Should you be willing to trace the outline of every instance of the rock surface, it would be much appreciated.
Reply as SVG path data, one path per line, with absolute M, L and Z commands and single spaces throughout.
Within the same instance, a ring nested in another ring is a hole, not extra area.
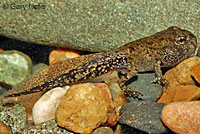
M 198 100 L 196 99 L 200 98 L 200 87 L 199 87 L 195 85 L 179 85 L 172 88 L 169 88 L 161 97 L 158 101 L 160 103 L 169 103 L 179 101 L 187 101 Z
M 175 67 L 167 71 L 164 76 L 165 79 L 168 80 L 170 85 L 168 86 L 172 87 L 178 85 L 188 85 L 195 84 L 195 82 L 191 76 L 192 72 L 192 67 L 199 63 L 200 61 L 200 57 L 195 56 L 190 58 L 189 58 L 185 60 L 179 64 Z
M 0 123 L 0 134 L 12 134 L 11 130 L 4 124 L 1 122 Z
M 74 134 L 71 132 L 67 131 L 67 130 L 62 128 L 58 126 L 55 120 L 49 120 L 49 121 L 36 125 L 32 124 L 34 123 L 27 124 L 25 128 L 20 132 L 23 134 Z
M 11 101 L 6 101 L 8 102 L 0 102 L 0 121 L 2 122 L 10 128 L 13 134 L 16 134 L 20 132 L 25 126 L 27 122 L 27 115 L 25 109 L 21 103 L 19 103 Z
M 60 102 L 62 97 L 63 97 L 69 88 L 69 86 L 64 86 L 66 87 L 58 87 L 51 90 L 46 93 L 34 104 L 32 112 L 33 118 L 33 120 L 35 124 L 39 124 L 47 121 L 53 119 L 55 119 L 55 113 Z
M 161 118 L 165 125 L 170 128 L 170 129 L 176 133 L 181 134 L 199 134 L 200 132 L 200 101 L 192 101 L 190 102 L 176 102 L 166 105 L 163 109 Z
M 143 94 L 144 95 L 143 99 L 146 101 L 154 101 L 159 100 L 157 99 L 161 96 L 162 92 L 162 86 L 157 83 L 155 83 L 151 82 L 155 79 L 155 73 L 140 73 L 139 75 L 139 73 L 132 79 L 136 79 L 129 85 L 127 86 L 130 87 L 130 88 Z M 127 100 L 130 101 L 134 101 L 134 99 L 129 97 L 127 97 Z
M 113 134 L 113 130 L 109 127 L 100 127 L 96 129 L 90 134 Z
M 0 78 L 0 82 L 3 83 L 4 83 L 12 87 L 17 84 L 21 82 L 31 75 L 31 70 L 32 62 L 29 56 L 25 55 L 25 54 L 18 51 L 11 50 L 9 51 L 4 51 L 0 53 L 0 71 L 1 69 Z
M 192 76 L 192 70 L 193 66 L 195 66 L 200 62 L 200 58 L 196 56 L 195 56 L 185 60 L 179 64 L 175 67 L 167 71 L 164 76 L 165 78 L 169 83 L 169 84 L 168 88 L 164 87 L 163 93 L 161 97 L 158 101 L 158 102 L 163 103 L 169 103 L 175 101 L 186 101 L 198 99 L 199 95 L 199 86 L 194 85 L 197 84 Z
M 73 85 L 68 91 L 61 102 L 56 112 L 56 120 L 59 126 L 61 126 L 67 129 L 77 133 L 89 133 L 91 132 L 100 125 L 103 124 L 114 125 L 117 121 L 118 117 L 118 113 L 115 108 L 114 110 L 114 105 L 111 98 L 111 94 L 109 92 L 108 87 L 102 86 L 106 84 L 99 84 L 98 86 L 94 84 L 90 83 L 85 83 L 83 84 Z
M 81 50 L 98 51 L 104 51 L 113 49 L 125 44 L 128 42 L 144 37 L 165 29 L 170 26 L 174 25 L 191 30 L 194 34 L 199 35 L 199 23 L 197 23 L 199 11 L 199 4 L 198 0 L 182 1 L 180 2 L 168 0 L 164 1 L 156 0 L 151 0 L 146 2 L 134 0 L 118 0 L 114 2 L 105 0 L 92 2 L 89 0 L 84 1 L 80 0 L 74 2 L 74 0 L 69 0 L 65 1 L 61 0 L 54 1 L 50 0 L 46 0 L 44 3 L 40 3 L 36 0 L 23 0 L 14 4 L 11 0 L 0 1 L 1 10 L 0 11 L 1 16 L 0 25 L 0 35 L 34 43 L 41 44 L 53 45 L 61 47 L 73 48 Z M 30 5 L 30 7 L 23 8 L 22 6 L 17 9 L 17 5 Z M 38 7 L 37 9 L 33 8 L 34 5 Z
M 39 70 L 40 69 L 46 67 L 47 65 L 43 63 L 39 63 L 35 65 L 33 65 L 32 70 L 32 74 Z
M 199 63 L 193 66 L 192 69 L 192 75 L 199 84 L 200 84 L 200 61 Z
M 80 54 L 72 50 L 67 49 L 63 49 L 59 48 L 54 50 L 53 49 L 50 53 L 49 58 L 49 64 L 51 64 L 66 58 L 74 58 L 80 56 Z
M 164 133 L 168 131 L 162 123 L 160 119 L 162 108 L 163 108 L 165 104 L 153 102 L 138 101 L 134 101 L 124 105 L 120 110 L 120 115 L 119 122 L 140 130 L 149 133 Z

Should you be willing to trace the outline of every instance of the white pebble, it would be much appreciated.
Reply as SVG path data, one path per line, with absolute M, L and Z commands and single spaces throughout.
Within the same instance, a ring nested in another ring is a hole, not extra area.
M 55 119 L 55 113 L 62 97 L 65 95 L 70 86 L 66 86 L 64 87 L 57 87 L 49 91 L 42 96 L 34 105 L 32 111 L 33 120 L 35 124 L 41 124 L 39 123 L 45 122 L 51 119 Z

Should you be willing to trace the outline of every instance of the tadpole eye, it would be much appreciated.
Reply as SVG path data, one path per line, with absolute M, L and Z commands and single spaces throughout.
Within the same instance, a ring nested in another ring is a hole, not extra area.
M 177 38 L 179 39 L 176 40 L 176 43 L 180 44 L 184 44 L 187 43 L 187 37 L 185 36 L 181 36 Z

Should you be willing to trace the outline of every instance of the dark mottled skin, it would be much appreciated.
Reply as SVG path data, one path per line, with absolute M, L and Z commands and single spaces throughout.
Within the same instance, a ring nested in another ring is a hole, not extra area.
M 140 93 L 135 92 L 126 87 L 124 83 L 138 72 L 149 71 L 154 70 L 157 77 L 156 81 L 157 81 L 161 84 L 167 84 L 167 81 L 163 77 L 161 70 L 161 67 L 172 67 L 176 65 L 182 61 L 187 58 L 195 52 L 197 45 L 197 40 L 195 36 L 190 32 L 186 30 L 181 29 L 177 27 L 171 27 L 166 30 L 157 33 L 149 37 L 143 38 L 127 44 L 113 51 L 109 52 L 99 53 L 87 55 L 71 59 L 66 60 L 49 66 L 46 72 L 42 73 L 42 71 L 30 78 L 20 88 L 20 90 L 16 90 L 15 88 L 10 92 L 5 95 L 5 97 L 11 97 L 23 95 L 41 91 L 46 91 L 51 89 L 55 87 L 61 87 L 66 85 L 70 85 L 83 82 L 89 79 L 97 77 L 115 70 L 117 70 L 120 79 L 119 82 L 120 87 L 124 90 L 126 94 L 132 96 L 136 98 L 141 98 Z M 49 75 L 53 72 L 53 75 Z M 37 77 L 43 77 L 40 79 Z

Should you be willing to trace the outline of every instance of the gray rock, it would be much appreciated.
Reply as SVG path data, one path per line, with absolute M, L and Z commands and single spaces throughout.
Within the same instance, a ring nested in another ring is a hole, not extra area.
M 27 125 L 24 129 L 24 130 L 21 131 L 21 133 L 26 134 L 75 134 L 71 132 L 70 132 L 63 128 L 61 128 L 57 125 L 55 120 L 49 120 L 49 121 L 36 125 L 35 125 L 31 123 Z
M 90 134 L 113 134 L 113 130 L 109 127 L 100 127 L 96 129 Z
M 116 129 L 115 128 L 114 134 L 146 134 L 148 133 L 139 130 L 131 127 L 127 125 L 119 124 L 117 124 Z
M 157 99 L 161 96 L 162 92 L 162 86 L 157 83 L 155 83 L 151 82 L 155 79 L 155 73 L 138 73 L 137 75 L 133 77 L 133 82 L 132 82 L 127 86 L 130 87 L 132 89 L 141 93 L 145 96 L 144 97 L 143 99 L 146 101 L 154 101 L 159 100 Z M 128 101 L 134 101 L 134 99 L 130 97 L 126 97 Z
M 31 70 L 32 62 L 29 56 L 25 55 L 25 54 L 18 51 L 12 50 L 10 51 L 4 51 L 0 53 L 0 83 L 11 86 L 12 87 L 21 82 L 27 78 L 31 75 Z
M 6 125 L 11 129 L 13 134 L 19 134 L 22 129 L 24 128 L 28 121 L 27 120 L 27 115 L 26 110 L 21 103 L 10 101 L 2 102 L 1 100 L 0 105 L 0 121 L 2 122 Z
M 0 12 L 1 16 L 0 23 L 0 34 L 9 37 L 29 42 L 41 44 L 53 45 L 61 47 L 72 48 L 81 50 L 98 51 L 108 51 L 140 38 L 151 35 L 156 32 L 163 30 L 173 25 L 192 31 L 199 39 L 200 23 L 198 23 L 200 10 L 199 9 L 199 0 L 183 0 L 178 2 L 175 0 L 150 0 L 146 1 L 130 0 L 109 0 L 111 1 L 103 0 L 98 1 L 84 0 L 85 1 L 79 0 L 58 0 L 54 1 L 50 0 L 46 0 L 44 3 L 40 3 L 36 0 L 22 0 L 19 2 L 14 2 L 11 0 L 2 0 L 0 3 Z M 39 7 L 36 10 L 34 5 Z M 24 4 L 26 8 L 23 7 Z
M 163 133 L 167 132 L 167 128 L 162 123 L 160 118 L 162 109 L 163 108 L 165 104 L 153 102 L 137 101 L 133 101 L 135 102 L 128 103 L 123 106 L 122 107 L 120 110 L 120 116 L 119 121 L 120 123 L 128 125 L 132 127 L 148 133 L 154 133 L 152 134 L 159 133 Z

